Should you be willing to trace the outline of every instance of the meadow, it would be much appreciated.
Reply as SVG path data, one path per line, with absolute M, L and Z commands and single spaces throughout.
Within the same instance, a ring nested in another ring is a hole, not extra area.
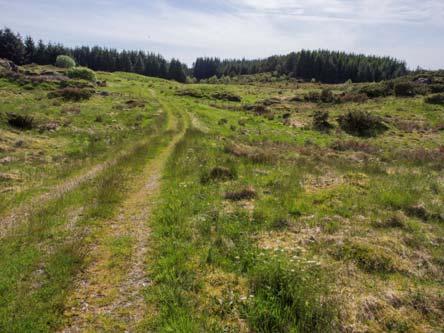
M 441 332 L 444 325 L 444 105 L 420 84 L 402 85 L 417 78 L 408 77 L 393 85 L 344 83 L 332 85 L 241 77 L 226 83 L 184 84 L 132 74 L 96 72 L 99 84 L 63 78 L 63 70 L 47 66 L 24 66 L 25 78 L 0 77 L 0 238 L 0 332 L 11 332 L 89 332 Z M 442 84 L 443 77 L 435 75 L 436 87 Z M 27 78 L 44 76 L 46 80 L 38 81 Z

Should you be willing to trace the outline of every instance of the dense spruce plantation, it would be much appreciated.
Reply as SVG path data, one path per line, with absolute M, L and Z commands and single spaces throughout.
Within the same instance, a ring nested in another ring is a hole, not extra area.
M 356 82 L 368 82 L 386 80 L 405 75 L 407 71 L 405 63 L 389 57 L 380 57 L 350 54 L 342 52 L 333 52 L 325 50 L 313 51 L 304 50 L 297 53 L 293 53 L 283 56 L 274 56 L 266 59 L 256 60 L 221 60 L 217 58 L 198 58 L 193 68 L 193 75 L 198 79 L 207 79 L 213 76 L 221 77 L 222 76 L 233 76 L 274 72 L 278 75 L 285 75 L 291 78 L 297 78 L 309 81 L 313 79 L 319 81 L 327 83 L 343 83 L 349 80 Z
M 0 69 L 0 333 L 53 332 L 74 333 L 81 332 L 340 333 L 368 332 L 427 333 L 444 332 L 444 71 L 406 73 L 405 64 L 392 59 L 360 56 L 324 51 L 308 51 L 257 61 L 223 61 L 199 58 L 194 67 L 195 78 L 185 78 L 188 70 L 178 60 L 168 62 L 158 55 L 98 48 L 67 49 L 62 46 L 32 42 L 5 29 L 0 32 Z
M 327 83 L 343 83 L 349 80 L 353 82 L 371 82 L 391 79 L 407 74 L 406 63 L 392 58 L 350 54 L 323 50 L 315 51 L 303 51 L 282 56 L 274 56 L 266 59 L 256 60 L 221 60 L 217 58 L 198 58 L 191 69 L 174 58 L 169 64 L 162 56 L 142 51 L 120 51 L 99 47 L 87 47 L 67 48 L 59 44 L 46 44 L 39 40 L 37 45 L 31 37 L 27 37 L 23 40 L 19 35 L 13 33 L 9 28 L 0 31 L 0 58 L 6 58 L 14 61 L 19 64 L 27 64 L 34 63 L 42 65 L 54 64 L 58 55 L 66 54 L 71 55 L 79 65 L 88 67 L 94 70 L 114 72 L 118 71 L 131 72 L 143 75 L 185 82 L 188 75 L 200 80 L 215 77 L 219 78 L 224 76 L 229 77 L 274 72 L 276 76 L 283 76 L 309 81 L 314 80 Z

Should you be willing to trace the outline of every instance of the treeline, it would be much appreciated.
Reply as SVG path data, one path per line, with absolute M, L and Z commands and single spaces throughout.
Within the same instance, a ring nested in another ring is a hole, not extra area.
M 221 60 L 217 58 L 198 58 L 193 67 L 193 75 L 197 80 L 207 79 L 215 76 L 219 78 L 225 76 L 231 77 L 241 75 L 250 75 L 269 72 L 273 72 L 277 75 L 306 80 L 315 80 L 327 83 L 342 83 L 349 80 L 356 82 L 371 82 L 391 79 L 407 74 L 406 63 L 389 57 L 381 57 L 352 54 L 348 54 L 344 52 L 335 52 L 324 50 L 311 51 L 303 50 L 296 53 L 295 52 L 282 56 L 273 56 L 266 59 L 252 60 Z
M 174 59 L 168 62 L 160 55 L 149 53 L 142 51 L 121 51 L 99 47 L 85 47 L 67 48 L 60 44 L 44 43 L 41 39 L 37 43 L 30 37 L 22 38 L 19 34 L 15 34 L 10 29 L 6 28 L 0 31 L 0 58 L 5 58 L 11 60 L 20 65 L 34 63 L 42 65 L 54 64 L 58 55 L 68 55 L 74 58 L 78 65 L 88 67 L 94 70 L 114 72 L 118 71 L 131 72 L 143 75 L 168 79 L 172 79 L 181 82 L 185 82 L 187 78 L 186 73 L 188 71 L 187 67 L 178 60 Z
M 94 70 L 115 72 L 114 71 L 132 72 L 148 76 L 171 79 L 181 82 L 187 82 L 187 76 L 193 76 L 198 80 L 245 75 L 251 75 L 263 73 L 272 73 L 276 75 L 308 81 L 314 79 L 321 82 L 330 83 L 342 83 L 349 80 L 356 82 L 372 82 L 392 79 L 407 74 L 406 63 L 389 57 L 370 56 L 323 50 L 294 52 L 283 56 L 273 56 L 265 59 L 251 60 L 221 60 L 217 58 L 198 58 L 190 70 L 178 60 L 173 59 L 169 62 L 159 55 L 142 51 L 122 51 L 99 47 L 85 47 L 67 48 L 60 44 L 45 43 L 40 40 L 36 43 L 31 37 L 24 38 L 8 29 L 0 30 L 0 58 L 7 58 L 18 64 L 34 63 L 43 65 L 54 64 L 58 55 L 64 54 L 72 56 L 79 65 L 88 67 Z

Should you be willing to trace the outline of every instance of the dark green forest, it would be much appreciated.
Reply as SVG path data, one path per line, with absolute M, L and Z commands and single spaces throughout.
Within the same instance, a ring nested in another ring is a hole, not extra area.
M 328 83 L 342 83 L 349 80 L 353 82 L 369 82 L 386 80 L 405 75 L 408 71 L 405 62 L 389 57 L 370 56 L 323 50 L 293 52 L 287 55 L 269 57 L 265 59 L 249 60 L 222 60 L 218 58 L 198 58 L 191 69 L 174 58 L 168 62 L 162 55 L 140 51 L 120 51 L 113 49 L 96 46 L 92 47 L 87 46 L 68 48 L 60 44 L 49 43 L 45 44 L 41 39 L 37 43 L 30 37 L 23 38 L 9 29 L 0 30 L 0 58 L 5 58 L 13 61 L 18 64 L 24 64 L 35 63 L 41 65 L 55 64 L 57 56 L 64 54 L 69 55 L 75 59 L 78 65 L 88 67 L 94 70 L 113 72 L 117 71 L 132 72 L 148 76 L 175 80 L 181 82 L 186 82 L 188 76 L 200 80 L 207 79 L 213 77 L 248 75 L 271 72 L 277 75 L 306 81 L 311 80 Z
M 274 72 L 278 75 L 286 75 L 292 78 L 307 80 L 314 80 L 327 83 L 342 83 L 348 80 L 355 82 L 369 82 L 387 80 L 407 74 L 407 70 L 405 62 L 388 57 L 381 57 L 350 54 L 343 52 L 336 52 L 324 50 L 311 51 L 305 50 L 296 53 L 295 52 L 282 56 L 273 56 L 266 59 L 252 60 L 221 60 L 217 58 L 200 58 L 195 62 L 193 70 L 193 76 L 200 80 L 209 78 L 213 76 L 221 77 L 226 76 L 232 77 L 239 75 L 247 75 L 270 72 Z

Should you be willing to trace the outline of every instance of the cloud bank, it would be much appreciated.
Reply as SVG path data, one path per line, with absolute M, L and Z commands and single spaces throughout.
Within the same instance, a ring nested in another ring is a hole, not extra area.
M 75 2 L 66 0 L 43 0 L 37 2 L 33 0 L 0 0 L 0 20 L 2 24 L 22 33 L 49 41 L 61 42 L 68 45 L 95 44 L 118 48 L 143 49 L 161 53 L 167 57 L 176 57 L 191 64 L 197 56 L 215 56 L 233 58 L 255 58 L 305 49 L 317 49 L 322 48 L 391 56 L 406 60 L 410 67 L 444 68 L 444 47 L 443 43 L 444 29 L 444 2 L 440 0 L 342 0 L 227 0 L 209 2 L 202 0 L 154 0 L 150 1 L 136 0 L 123 1 L 111 0 L 79 0 Z

